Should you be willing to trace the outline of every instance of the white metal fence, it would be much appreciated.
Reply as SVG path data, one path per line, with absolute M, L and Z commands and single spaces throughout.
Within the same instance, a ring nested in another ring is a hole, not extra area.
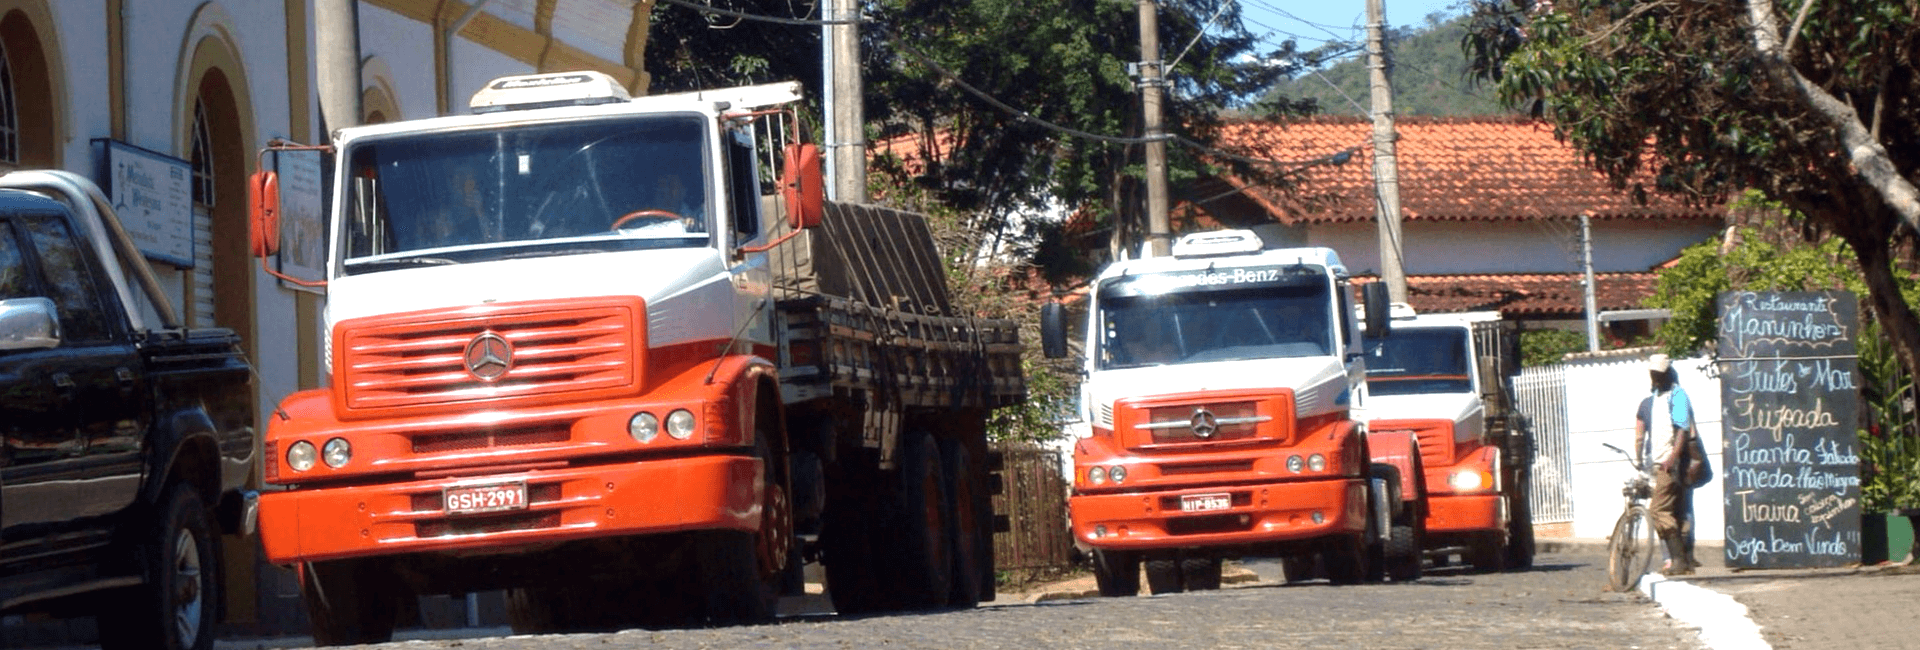
M 1572 464 L 1569 449 L 1570 430 L 1567 413 L 1566 367 L 1561 364 L 1523 368 L 1513 381 L 1516 407 L 1526 418 L 1533 437 L 1535 449 L 1532 471 L 1531 511 L 1534 524 L 1573 522 Z

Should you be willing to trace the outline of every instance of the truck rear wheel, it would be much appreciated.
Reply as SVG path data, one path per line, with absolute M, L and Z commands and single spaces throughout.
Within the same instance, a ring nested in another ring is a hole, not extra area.
M 948 606 L 959 608 L 975 607 L 982 598 L 984 582 L 992 579 L 990 567 L 986 566 L 992 553 L 990 533 L 985 532 L 982 522 L 991 514 L 982 515 L 980 506 L 984 492 L 974 479 L 971 455 L 959 440 L 943 439 L 940 445 L 944 467 L 945 489 L 948 499 L 947 511 L 952 514 L 949 524 L 949 546 L 951 550 L 951 587 L 947 601 Z
M 1216 557 L 1208 558 L 1198 558 L 1188 557 L 1181 560 L 1180 564 L 1184 588 L 1188 591 L 1217 590 L 1221 587 L 1222 569 L 1222 560 Z
M 843 467 L 837 470 L 832 483 L 820 539 L 827 591 L 836 611 L 844 615 L 855 615 L 881 611 L 890 603 L 880 581 L 879 565 L 883 560 L 879 551 L 883 543 L 878 529 L 883 513 L 876 495 L 856 491 L 851 486 L 872 486 L 878 481 L 878 474 L 867 469 Z
M 163 496 L 161 515 L 151 533 L 138 550 L 148 571 L 143 585 L 123 592 L 100 614 L 101 644 L 106 650 L 157 647 L 167 650 L 206 650 L 213 645 L 215 613 L 222 599 L 216 538 L 203 501 L 188 485 L 176 484 Z
M 1416 528 L 1413 524 L 1403 523 L 1395 523 L 1390 529 L 1384 551 L 1387 576 L 1395 582 L 1410 582 L 1420 578 L 1423 570 L 1422 545 Z
M 1536 551 L 1536 544 L 1531 519 L 1530 504 L 1525 491 L 1521 490 L 1518 494 L 1510 495 L 1511 513 L 1506 562 L 1506 569 L 1531 569 Z
M 1138 553 L 1123 551 L 1110 551 L 1095 549 L 1092 553 L 1098 589 L 1102 597 L 1129 597 L 1137 595 L 1140 589 L 1140 579 L 1141 561 Z
M 928 609 L 945 605 L 951 590 L 952 564 L 948 527 L 951 520 L 938 450 L 931 435 L 923 431 L 903 432 L 897 460 L 899 482 L 894 487 L 892 514 L 883 530 L 892 532 L 889 542 L 882 547 L 890 559 L 885 565 L 893 579 L 887 582 L 896 590 L 894 603 L 906 609 Z
M 1184 580 L 1181 563 L 1177 558 L 1166 557 L 1149 559 L 1145 561 L 1145 569 L 1149 592 L 1154 595 L 1177 592 L 1184 590 Z
M 1488 573 L 1504 571 L 1507 550 L 1505 541 L 1499 533 L 1491 533 L 1480 536 L 1471 543 L 1465 557 L 1475 571 Z
M 1348 585 L 1359 584 L 1368 576 L 1368 546 L 1362 536 L 1342 536 L 1331 540 L 1321 554 L 1321 564 L 1325 571 L 1330 582 L 1336 585 Z
M 396 624 L 395 613 L 398 608 L 401 587 L 384 569 L 371 561 L 337 560 L 302 564 L 300 571 L 302 598 L 310 618 L 312 635 L 316 645 L 327 646 L 379 643 L 390 641 Z

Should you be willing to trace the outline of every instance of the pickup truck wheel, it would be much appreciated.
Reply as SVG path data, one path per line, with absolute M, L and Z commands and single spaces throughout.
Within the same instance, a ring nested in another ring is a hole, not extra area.
M 101 644 L 105 650 L 158 647 L 167 650 L 206 650 L 213 645 L 215 613 L 222 597 L 216 537 L 201 497 L 187 485 L 175 484 L 161 501 L 164 508 L 153 532 L 138 551 L 146 569 L 144 584 L 126 593 L 101 612 Z
M 301 567 L 301 592 L 311 623 L 311 633 L 317 646 L 331 646 L 390 642 L 396 624 L 395 611 L 398 607 L 399 587 L 381 567 L 370 562 L 349 560 L 304 563 Z
M 971 457 L 965 446 L 955 439 L 942 439 L 940 444 L 945 490 L 948 500 L 946 510 L 953 515 L 948 523 L 949 545 L 951 552 L 951 580 L 947 603 L 950 607 L 967 608 L 976 606 L 981 599 L 983 580 L 990 579 L 990 574 L 984 572 L 981 560 L 991 554 L 991 541 L 982 531 L 978 495 L 980 491 L 973 479 Z
M 1180 560 L 1176 558 L 1157 558 L 1146 560 L 1145 565 L 1149 592 L 1154 595 L 1182 591 L 1185 583 Z
M 1340 536 L 1329 543 L 1326 549 L 1322 552 L 1321 563 L 1330 582 L 1336 585 L 1352 585 L 1361 583 L 1368 574 L 1368 544 L 1359 536 Z
M 1137 553 L 1122 551 L 1110 551 L 1095 549 L 1092 553 L 1098 589 L 1102 597 L 1129 597 L 1137 595 L 1140 589 L 1140 558 Z
M 897 460 L 899 482 L 896 486 L 891 523 L 884 528 L 892 532 L 890 543 L 885 546 L 892 559 L 887 563 L 893 574 L 897 606 L 909 609 L 929 609 L 944 605 L 951 590 L 951 560 L 947 527 L 951 517 L 948 512 L 938 451 L 931 435 L 923 431 L 903 432 Z
M 1216 557 L 1212 558 L 1197 558 L 1187 557 L 1180 561 L 1184 587 L 1188 591 L 1216 590 L 1220 588 L 1222 575 L 1222 560 Z

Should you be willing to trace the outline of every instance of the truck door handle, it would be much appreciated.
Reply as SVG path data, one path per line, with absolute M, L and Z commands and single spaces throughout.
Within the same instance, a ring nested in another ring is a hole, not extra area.
M 76 384 L 69 373 L 63 372 L 57 372 L 52 375 L 53 383 L 60 392 L 64 394 L 70 393 L 75 389 Z

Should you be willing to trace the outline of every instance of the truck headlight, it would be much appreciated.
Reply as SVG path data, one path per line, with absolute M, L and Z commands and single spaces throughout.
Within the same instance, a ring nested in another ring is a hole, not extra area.
M 307 441 L 301 440 L 289 446 L 286 457 L 288 467 L 298 472 L 308 471 L 314 467 L 317 459 L 317 450 L 314 445 Z
M 1298 455 L 1292 455 L 1287 458 L 1286 465 L 1287 469 L 1293 473 L 1299 473 L 1303 470 L 1305 463 L 1302 457 Z
M 1124 481 L 1128 473 L 1124 466 L 1113 466 L 1108 471 L 1108 475 L 1111 481 L 1117 485 Z
M 1474 470 L 1460 470 L 1450 474 L 1448 482 L 1450 487 L 1457 491 L 1467 491 L 1476 490 L 1486 487 L 1491 483 L 1485 481 L 1482 473 Z
M 659 435 L 659 419 L 649 412 L 642 411 L 634 415 L 629 422 L 629 434 L 636 441 L 644 444 L 649 443 Z
M 666 422 L 667 434 L 677 440 L 685 440 L 691 437 L 694 432 L 695 424 L 695 417 L 689 410 L 679 409 L 670 413 Z
M 338 469 L 347 464 L 351 458 L 351 445 L 345 438 L 333 438 L 326 442 L 322 449 L 322 461 L 332 468 Z
M 1101 485 L 1105 483 L 1107 479 L 1107 473 L 1105 468 L 1101 466 L 1094 466 L 1088 470 L 1088 480 L 1091 485 Z
M 1325 470 L 1327 466 L 1326 458 L 1322 454 L 1314 453 L 1308 459 L 1308 469 L 1315 472 L 1320 472 Z

